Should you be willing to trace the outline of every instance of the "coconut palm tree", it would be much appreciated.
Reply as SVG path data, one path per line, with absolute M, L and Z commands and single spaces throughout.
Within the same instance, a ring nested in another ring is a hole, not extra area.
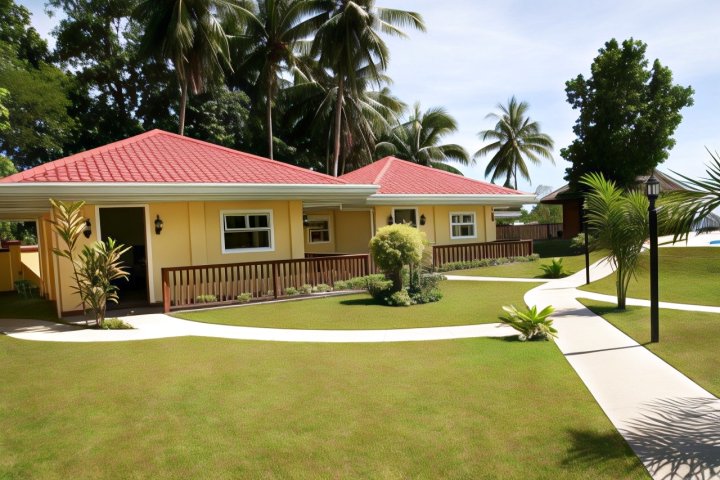
M 169 61 L 173 64 L 180 88 L 179 123 L 179 134 L 184 135 L 185 113 L 189 88 L 194 95 L 206 91 L 208 85 L 221 76 L 223 63 L 230 68 L 227 60 L 229 56 L 228 40 L 220 20 L 221 15 L 242 15 L 246 10 L 241 8 L 235 0 L 143 0 L 134 11 L 134 15 L 144 26 L 140 42 L 140 49 L 145 55 L 154 57 L 160 61 Z
M 440 144 L 442 137 L 457 131 L 457 122 L 443 107 L 434 107 L 422 112 L 419 102 L 414 105 L 413 110 L 406 121 L 396 126 L 390 131 L 386 140 L 377 144 L 376 149 L 377 156 L 382 157 L 392 155 L 422 165 L 447 170 L 449 166 L 444 162 L 453 161 L 463 165 L 472 164 L 468 153 L 462 146 L 455 144 Z
M 301 57 L 297 55 L 296 45 L 317 30 L 327 15 L 325 7 L 327 0 L 259 0 L 250 15 L 245 18 L 244 29 L 237 45 L 241 58 L 241 68 L 250 72 L 255 79 L 254 84 L 265 104 L 265 124 L 269 158 L 273 159 L 273 106 L 283 81 L 281 74 L 297 67 Z
M 711 157 L 711 162 L 707 167 L 706 171 L 709 178 L 703 179 L 695 179 L 678 174 L 685 182 L 686 190 L 672 191 L 661 197 L 660 206 L 660 220 L 662 229 L 675 235 L 675 240 L 686 237 L 692 229 L 707 230 L 713 230 L 719 227 L 718 216 L 712 212 L 720 207 L 720 156 L 717 152 L 714 154 L 708 150 Z
M 491 181 L 495 182 L 498 178 L 505 177 L 504 186 L 517 189 L 518 171 L 523 178 L 530 181 L 529 173 L 526 160 L 536 165 L 540 164 L 540 157 L 549 160 L 554 164 L 551 152 L 555 143 L 548 135 L 541 133 L 539 124 L 526 116 L 529 106 L 527 102 L 518 102 L 514 95 L 508 102 L 507 106 L 497 104 L 501 114 L 491 113 L 485 117 L 497 120 L 495 127 L 491 130 L 482 130 L 478 135 L 482 141 L 493 142 L 483 147 L 475 153 L 474 158 L 484 157 L 492 152 L 496 152 L 488 164 L 485 173 L 485 177 L 491 176 Z
M 359 84 L 356 72 L 365 68 L 364 74 L 366 79 L 379 82 L 382 73 L 387 67 L 389 54 L 387 46 L 381 37 L 380 33 L 403 37 L 407 35 L 399 28 L 407 26 L 423 31 L 425 27 L 421 16 L 414 12 L 376 7 L 374 0 L 338 0 L 329 3 L 328 17 L 318 31 L 312 46 L 311 53 L 318 58 L 322 66 L 329 69 L 334 75 L 334 82 L 336 86 L 334 112 L 332 172 L 337 177 L 342 139 L 343 101 L 347 98 L 346 91 L 352 96 L 357 96 L 364 85 Z
M 643 192 L 636 190 L 625 192 L 617 187 L 613 181 L 605 179 L 602 174 L 595 173 L 582 176 L 581 183 L 590 188 L 585 197 L 584 207 L 587 217 L 587 224 L 595 239 L 595 248 L 609 250 L 609 259 L 615 268 L 616 278 L 617 305 L 619 309 L 625 309 L 627 289 L 630 281 L 635 275 L 643 245 L 649 234 L 648 213 L 649 201 Z

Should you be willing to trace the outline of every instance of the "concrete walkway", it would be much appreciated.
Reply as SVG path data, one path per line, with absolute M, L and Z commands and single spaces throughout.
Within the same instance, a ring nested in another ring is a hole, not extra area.
M 462 326 L 376 330 L 311 330 L 264 328 L 221 325 L 189 321 L 162 314 L 150 314 L 122 318 L 136 328 L 129 330 L 96 330 L 37 320 L 1 320 L 0 329 L 12 337 L 26 340 L 64 342 L 102 342 L 144 340 L 188 336 L 197 336 L 249 340 L 293 342 L 346 343 L 369 343 L 440 340 L 483 337 L 504 337 L 518 334 L 512 328 L 497 323 Z
M 576 300 L 577 287 L 583 284 L 585 272 L 581 271 L 572 276 L 542 285 L 526 293 L 525 300 L 528 305 L 536 305 L 542 308 L 549 305 L 555 306 L 554 325 L 560 333 L 556 343 L 607 415 L 632 448 L 655 479 L 720 479 L 720 400 L 600 317 L 594 314 Z M 600 261 L 591 267 L 591 280 L 597 280 L 613 272 L 607 261 Z
M 686 304 L 666 302 L 659 302 L 659 308 L 664 309 L 714 313 L 720 313 L 720 306 L 713 306 Z M 575 289 L 573 295 L 577 298 L 582 298 L 611 303 L 616 303 L 618 298 L 614 295 L 609 295 Z M 631 298 L 626 298 L 626 304 L 629 306 L 635 306 L 650 307 L 650 300 Z

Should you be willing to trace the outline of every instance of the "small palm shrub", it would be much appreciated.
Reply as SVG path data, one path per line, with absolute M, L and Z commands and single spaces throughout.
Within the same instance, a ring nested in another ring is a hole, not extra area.
M 540 266 L 540 267 L 544 273 L 543 277 L 548 278 L 559 278 L 567 276 L 567 273 L 563 265 L 563 258 L 553 258 L 551 264 L 544 264 Z
M 506 314 L 499 317 L 500 321 L 505 324 L 510 326 L 519 332 L 519 340 L 523 341 L 532 340 L 546 340 L 550 337 L 557 337 L 557 330 L 552 327 L 553 320 L 548 318 L 554 310 L 553 306 L 549 306 L 538 312 L 536 305 L 531 307 L 524 312 L 520 311 L 514 306 L 504 306 L 502 307 Z
M 118 318 L 110 318 L 104 320 L 101 328 L 111 330 L 118 329 L 134 329 L 131 325 Z
M 215 295 L 211 294 L 204 294 L 202 295 L 198 295 L 195 299 L 195 303 L 212 303 L 217 302 L 217 298 Z
M 294 296 L 299 294 L 300 293 L 297 288 L 293 287 L 287 287 L 285 290 L 285 294 L 289 296 Z
M 236 297 L 236 300 L 241 303 L 249 303 L 253 296 L 252 293 L 246 292 L 242 293 Z

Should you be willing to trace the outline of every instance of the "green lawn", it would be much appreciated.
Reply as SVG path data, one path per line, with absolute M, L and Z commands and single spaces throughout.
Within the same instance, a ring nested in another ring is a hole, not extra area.
M 688 247 L 676 248 L 659 248 L 659 285 L 660 301 L 706 305 L 720 305 L 720 249 L 713 247 Z M 628 291 L 628 297 L 645 299 L 649 299 L 649 254 L 643 253 L 641 259 L 640 268 L 636 280 L 631 281 Z M 615 275 L 613 274 L 589 285 L 581 287 L 583 290 L 612 295 L 616 295 L 615 286 Z
M 249 305 L 231 308 L 178 313 L 177 317 L 195 321 L 233 325 L 304 329 L 375 329 L 424 327 L 489 323 L 497 322 L 503 305 L 524 306 L 523 294 L 537 285 L 533 283 L 443 281 L 440 287 L 445 297 L 439 302 L 409 307 L 391 307 L 377 304 L 368 294 L 348 295 L 270 304 Z
M 496 339 L 479 339 L 381 344 L 297 344 L 202 338 L 182 338 L 132 342 L 77 344 L 30 342 L 0 336 L 0 362 L 3 372 L 0 393 L 0 479 L 130 478 L 263 478 L 267 479 L 366 478 L 513 478 L 592 479 L 648 478 L 640 464 L 552 342 L 522 343 Z
M 648 343 L 650 338 L 649 308 L 631 306 L 624 312 L 618 311 L 614 305 L 590 300 L 582 300 L 582 303 L 617 327 L 660 357 L 716 396 L 720 395 L 720 355 L 720 314 L 689 312 L 664 309 L 660 309 L 660 343 Z
M 57 313 L 53 302 L 37 298 L 24 298 L 14 292 L 2 292 L 0 295 L 0 318 L 35 319 L 53 321 L 57 321 Z
M 445 273 L 449 275 L 483 276 L 513 278 L 542 278 L 543 273 L 540 266 L 544 264 L 551 264 L 552 258 L 544 258 L 531 262 L 520 262 L 488 267 L 484 267 L 475 269 L 459 270 Z M 562 258 L 565 269 L 569 275 L 585 268 L 585 259 L 584 255 L 559 256 L 555 258 Z M 604 257 L 604 253 L 600 252 L 591 252 L 590 259 L 592 263 Z

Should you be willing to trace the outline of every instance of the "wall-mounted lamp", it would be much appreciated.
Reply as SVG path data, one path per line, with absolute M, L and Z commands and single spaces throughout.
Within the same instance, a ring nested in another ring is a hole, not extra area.
M 420 219 L 420 225 L 425 225 L 426 223 L 426 216 L 423 214 L 421 214 Z
M 85 225 L 82 231 L 86 239 L 90 237 L 92 232 L 91 227 L 91 223 L 89 219 L 86 219 L 85 224 Z
M 303 223 L 304 227 L 308 227 L 309 226 L 309 222 L 308 215 L 303 215 Z
M 491 221 L 494 222 L 495 220 L 495 216 L 494 212 L 491 212 Z
M 155 221 L 154 222 L 155 229 L 155 233 L 159 235 L 164 227 L 164 223 L 161 219 L 158 214 Z
M 394 223 L 394 219 L 392 215 L 389 215 L 387 219 L 388 226 L 389 225 L 393 225 Z

